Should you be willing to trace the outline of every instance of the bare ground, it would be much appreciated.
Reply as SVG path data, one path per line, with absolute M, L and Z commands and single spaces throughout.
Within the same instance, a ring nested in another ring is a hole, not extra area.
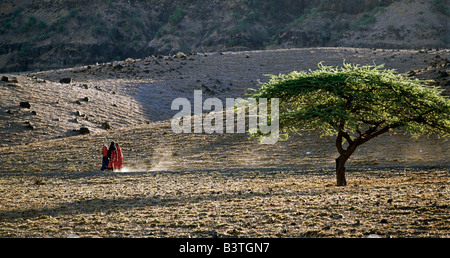
M 436 137 L 413 139 L 401 133 L 384 135 L 363 145 L 349 161 L 348 187 L 336 187 L 333 169 L 336 156 L 333 137 L 318 138 L 316 134 L 293 137 L 275 145 L 262 145 L 245 134 L 174 134 L 170 128 L 170 102 L 177 97 L 192 97 L 194 89 L 203 89 L 204 96 L 229 97 L 245 96 L 248 88 L 257 88 L 257 80 L 264 80 L 264 74 L 316 68 L 318 61 L 337 66 L 344 58 L 349 62 L 386 64 L 387 68 L 397 68 L 400 72 L 421 71 L 437 72 L 429 68 L 429 64 L 449 57 L 449 50 L 438 51 L 349 49 L 312 49 L 200 54 L 183 57 L 156 57 L 60 70 L 14 75 L 19 83 L 1 83 L 0 132 L 3 140 L 0 144 L 0 237 L 66 237 L 73 233 L 83 237 L 362 237 L 374 234 L 384 237 L 450 237 L 449 211 L 449 142 Z M 116 140 L 124 150 L 125 169 L 119 173 L 100 172 L 101 144 Z M 78 135 L 74 131 L 82 125 L 91 129 L 91 135 Z M 29 99 L 32 109 L 18 108 L 18 101 Z M 72 77 L 72 84 L 59 84 L 60 77 Z M 100 129 L 103 121 L 111 122 L 112 130 Z M 30 121 L 36 128 L 25 128 Z

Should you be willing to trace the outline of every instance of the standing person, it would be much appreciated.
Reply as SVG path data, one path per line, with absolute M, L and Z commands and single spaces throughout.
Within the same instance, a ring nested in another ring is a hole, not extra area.
M 122 169 L 123 167 L 123 154 L 122 150 L 118 144 L 116 144 L 117 158 L 117 159 L 116 163 L 115 168 Z
M 123 168 L 123 154 L 121 149 L 119 145 L 114 143 L 115 142 L 111 142 L 107 155 L 109 158 L 109 160 L 108 169 L 112 169 L 112 170 L 116 169 L 120 169 Z
M 102 171 L 108 168 L 109 162 L 108 153 L 108 149 L 106 144 L 104 144 L 102 150 L 103 157 L 102 160 L 102 165 L 101 169 Z

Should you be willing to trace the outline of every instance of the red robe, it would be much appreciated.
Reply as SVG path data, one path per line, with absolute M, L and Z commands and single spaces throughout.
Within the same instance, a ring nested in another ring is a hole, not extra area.
M 117 143 L 116 145 L 116 149 L 111 151 L 111 156 L 109 162 L 108 168 L 113 169 L 119 169 L 123 168 L 123 154 L 121 149 L 119 145 Z
M 105 145 L 103 145 L 102 152 L 103 152 L 102 165 L 101 170 L 107 169 L 109 164 L 109 160 L 107 155 L 108 149 Z
M 117 143 L 116 146 L 118 158 L 116 164 L 117 168 L 121 169 L 122 167 L 123 169 L 123 153 L 119 145 Z
M 102 150 L 103 153 L 103 157 L 107 157 L 107 152 L 108 150 L 106 146 L 104 144 Z

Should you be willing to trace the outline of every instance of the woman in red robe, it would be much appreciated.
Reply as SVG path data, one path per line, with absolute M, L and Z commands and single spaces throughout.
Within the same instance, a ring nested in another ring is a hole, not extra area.
M 112 169 L 112 170 L 116 169 L 120 169 L 123 168 L 123 154 L 121 149 L 119 145 L 114 143 L 115 142 L 111 142 L 111 144 L 109 148 L 108 153 L 109 160 L 108 169 Z
M 104 170 L 108 168 L 109 163 L 108 152 L 108 148 L 106 144 L 104 144 L 102 148 L 102 152 L 103 156 L 102 161 L 102 165 L 101 170 Z

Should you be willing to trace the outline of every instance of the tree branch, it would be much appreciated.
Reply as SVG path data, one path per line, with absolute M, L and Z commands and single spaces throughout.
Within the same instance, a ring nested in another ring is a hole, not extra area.
M 390 126 L 385 126 L 385 127 L 376 132 L 374 130 L 373 135 L 371 132 L 369 135 L 365 136 L 367 134 L 362 135 L 360 138 L 359 145 L 361 145 L 370 140 L 390 130 L 391 129 L 398 127 L 398 125 L 388 125 Z M 367 130 L 370 131 L 371 129 Z
M 342 132 L 343 139 L 344 138 L 345 138 L 349 144 L 350 145 L 352 145 L 353 144 L 353 140 L 351 139 L 349 134 L 345 132 Z
M 342 156 L 345 152 L 345 151 L 342 146 L 342 140 L 343 136 L 342 133 L 343 133 L 341 129 L 339 129 L 338 134 L 336 141 L 336 146 L 338 151 Z

